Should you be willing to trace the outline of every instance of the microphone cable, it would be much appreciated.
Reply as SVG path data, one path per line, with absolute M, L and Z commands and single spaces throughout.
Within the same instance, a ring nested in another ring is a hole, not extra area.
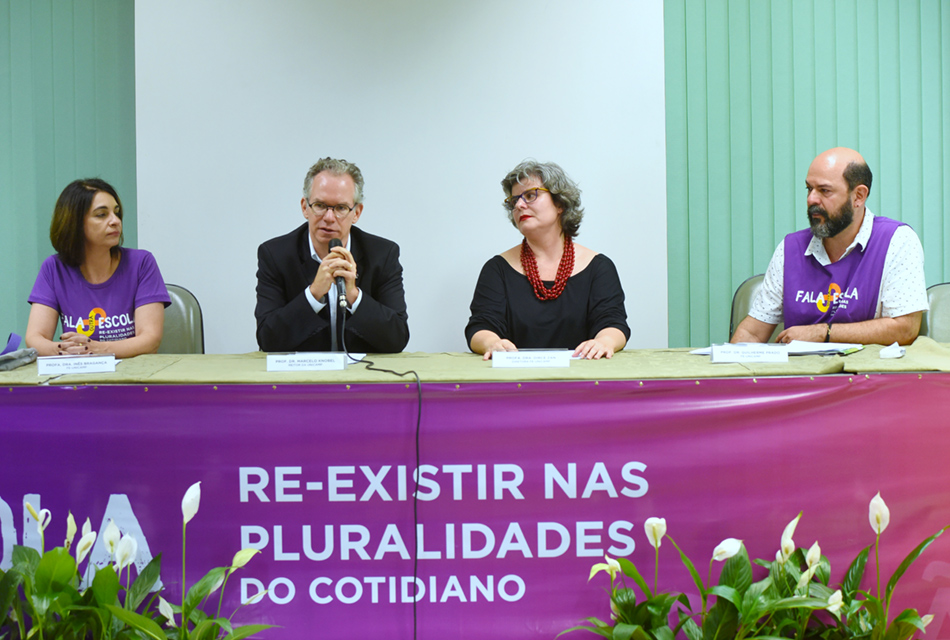
M 417 392 L 417 411 L 414 435 L 414 445 L 415 467 L 414 475 L 415 487 L 412 494 L 413 498 L 413 585 L 417 592 L 412 601 L 412 639 L 417 640 L 418 620 L 418 551 L 418 527 L 419 523 L 418 508 L 418 482 L 420 470 L 421 453 L 420 442 L 422 406 L 422 390 L 420 377 L 414 369 L 402 373 L 392 370 L 379 367 L 365 357 L 361 361 L 351 355 L 346 347 L 345 336 L 345 325 L 346 309 L 341 309 L 340 336 L 340 342 L 347 360 L 355 363 L 364 362 L 367 370 L 388 373 L 399 377 L 414 376 Z

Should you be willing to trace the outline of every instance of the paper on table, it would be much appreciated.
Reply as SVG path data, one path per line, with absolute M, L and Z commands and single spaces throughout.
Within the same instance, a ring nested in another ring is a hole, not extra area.
M 852 343 L 819 343 L 794 340 L 787 345 L 788 349 L 788 355 L 807 355 L 838 354 L 847 355 L 863 349 L 865 345 Z M 711 346 L 690 351 L 694 355 L 711 355 Z
M 789 350 L 789 355 L 810 355 L 833 354 L 841 354 L 846 355 L 863 349 L 865 345 L 853 343 L 817 342 L 811 342 L 794 340 L 788 344 Z

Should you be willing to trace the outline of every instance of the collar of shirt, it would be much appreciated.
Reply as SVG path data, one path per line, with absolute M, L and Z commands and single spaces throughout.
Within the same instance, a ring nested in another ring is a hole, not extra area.
M 874 215 L 870 210 L 866 208 L 864 218 L 861 226 L 854 240 L 847 248 L 839 260 L 849 255 L 856 246 L 860 245 L 862 251 L 865 249 L 872 231 Z M 813 255 L 821 265 L 826 266 L 831 263 L 821 239 L 813 236 L 810 241 L 803 255 L 808 256 Z
M 307 235 L 310 252 L 312 259 L 318 262 L 318 263 L 322 263 L 322 261 L 318 256 L 313 245 L 312 238 L 309 233 Z M 350 250 L 351 239 L 352 235 L 348 236 L 346 244 L 344 246 L 345 249 Z

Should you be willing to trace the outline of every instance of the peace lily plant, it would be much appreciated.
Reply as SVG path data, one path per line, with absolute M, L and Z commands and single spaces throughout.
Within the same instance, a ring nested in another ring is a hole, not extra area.
M 177 640 L 242 639 L 266 629 L 271 625 L 232 626 L 231 617 L 221 617 L 224 586 L 232 573 L 245 565 L 258 550 L 246 549 L 237 552 L 229 566 L 212 569 L 186 592 L 183 587 L 181 605 L 171 605 L 160 593 L 150 594 L 159 577 L 161 556 L 157 555 L 132 579 L 132 569 L 138 549 L 138 542 L 129 534 L 123 535 L 111 519 L 101 535 L 112 562 L 96 569 L 89 584 L 84 583 L 79 569 L 95 543 L 97 535 L 86 518 L 78 545 L 72 549 L 77 527 L 72 513 L 67 516 L 67 536 L 62 546 L 45 551 L 45 531 L 52 518 L 48 509 L 37 511 L 28 502 L 25 507 L 36 522 L 40 541 L 40 551 L 24 546 L 14 546 L 11 569 L 0 573 L 0 639 L 82 639 L 123 640 L 130 639 Z M 185 586 L 185 533 L 187 524 L 197 513 L 200 500 L 200 483 L 195 483 L 186 492 L 183 500 L 182 585 Z M 221 594 L 213 617 L 200 608 L 219 587 Z M 258 601 L 263 594 L 258 594 L 251 600 Z
M 769 571 L 763 579 L 753 583 L 753 567 L 742 540 L 726 538 L 713 550 L 705 582 L 690 559 L 668 534 L 665 519 L 650 518 L 643 524 L 647 539 L 654 550 L 656 566 L 652 590 L 633 563 L 625 558 L 609 558 L 592 566 L 589 581 L 602 572 L 608 573 L 611 616 L 609 623 L 594 617 L 586 618 L 587 623 L 565 630 L 562 634 L 581 629 L 615 640 L 672 640 L 680 636 L 690 640 L 794 639 L 849 640 L 907 640 L 919 631 L 924 632 L 933 615 L 920 616 L 915 609 L 907 609 L 892 618 L 889 609 L 897 582 L 926 548 L 948 528 L 950 524 L 920 543 L 901 563 L 882 589 L 879 559 L 880 539 L 890 520 L 888 508 L 878 492 L 869 504 L 869 522 L 875 534 L 876 593 L 860 589 L 871 547 L 864 548 L 853 561 L 836 590 L 829 586 L 831 567 L 816 541 L 807 551 L 796 546 L 793 538 L 801 513 L 785 526 L 774 561 L 756 560 L 755 564 Z M 698 591 L 698 611 L 685 594 L 658 591 L 659 550 L 664 537 L 677 550 Z M 724 562 L 717 584 L 712 584 L 713 563 Z M 628 577 L 640 591 L 640 599 L 627 581 Z

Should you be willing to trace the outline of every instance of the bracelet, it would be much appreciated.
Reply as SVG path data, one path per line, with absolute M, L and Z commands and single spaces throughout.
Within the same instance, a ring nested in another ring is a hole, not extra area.
M 830 342 L 830 336 L 832 324 L 833 323 L 829 322 L 827 324 L 827 330 L 826 335 L 824 340 L 825 344 Z

